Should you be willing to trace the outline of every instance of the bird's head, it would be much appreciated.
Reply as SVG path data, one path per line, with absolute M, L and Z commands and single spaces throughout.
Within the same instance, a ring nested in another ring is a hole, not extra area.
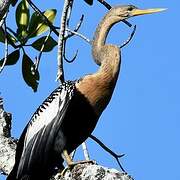
M 101 65 L 101 63 L 104 59 L 104 55 L 107 55 L 108 54 L 106 48 L 105 50 L 101 47 L 104 47 L 106 40 L 108 34 L 112 26 L 117 23 L 125 19 L 127 19 L 131 17 L 136 16 L 148 14 L 150 14 L 166 10 L 167 9 L 162 8 L 146 9 L 140 9 L 135 6 L 131 5 L 126 5 L 122 6 L 116 6 L 112 8 L 111 9 L 104 17 L 96 29 L 95 34 L 93 40 L 92 47 L 92 51 L 94 59 L 96 63 L 96 64 Z M 104 51 L 102 57 L 102 50 Z
M 162 8 L 146 9 L 140 9 L 133 5 L 125 5 L 123 6 L 116 6 L 111 9 L 107 15 L 107 16 L 112 17 L 116 19 L 116 22 L 121 21 L 123 19 L 127 19 L 131 17 L 136 16 L 148 14 L 150 14 L 166 10 L 167 9 Z

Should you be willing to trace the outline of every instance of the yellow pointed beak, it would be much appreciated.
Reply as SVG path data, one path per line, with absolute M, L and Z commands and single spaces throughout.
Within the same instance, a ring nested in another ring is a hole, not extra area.
M 155 13 L 167 10 L 164 8 L 155 8 L 153 9 L 135 9 L 131 11 L 132 15 L 135 16 L 149 14 Z

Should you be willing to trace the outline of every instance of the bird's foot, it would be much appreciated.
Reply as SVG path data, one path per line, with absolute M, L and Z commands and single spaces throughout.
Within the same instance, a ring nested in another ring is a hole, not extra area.
M 61 172 L 61 176 L 64 176 L 67 171 L 70 170 L 71 171 L 76 165 L 83 164 L 87 164 L 85 163 L 90 164 L 97 164 L 96 161 L 92 160 L 83 160 L 81 161 L 73 162 L 69 164 L 68 165 L 68 166 L 64 168 L 65 169 Z

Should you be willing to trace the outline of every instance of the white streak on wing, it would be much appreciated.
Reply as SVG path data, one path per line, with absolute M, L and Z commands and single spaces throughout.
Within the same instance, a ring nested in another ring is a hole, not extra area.
M 40 130 L 45 126 L 46 126 L 54 119 L 57 114 L 59 109 L 60 107 L 60 109 L 64 106 L 65 100 L 66 94 L 67 96 L 67 91 L 63 89 L 62 90 L 59 97 L 59 95 L 55 97 L 51 103 L 48 103 L 48 106 L 46 106 L 46 109 L 42 109 L 43 111 L 44 112 L 39 112 L 39 117 L 37 114 L 35 119 L 35 116 L 33 116 L 31 121 L 33 121 L 31 125 L 30 123 L 29 126 L 27 130 L 25 141 L 24 147 L 25 149 L 27 145 L 36 133 Z M 59 108 L 59 105 L 59 102 L 62 101 L 62 102 Z

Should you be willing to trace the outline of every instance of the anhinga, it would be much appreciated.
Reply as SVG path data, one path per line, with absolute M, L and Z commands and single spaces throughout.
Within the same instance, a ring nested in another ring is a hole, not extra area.
M 134 16 L 158 12 L 164 9 L 153 9 L 141 10 L 134 6 L 130 5 L 125 6 L 118 6 L 111 9 L 104 17 L 97 28 L 93 39 L 92 50 L 93 57 L 95 61 L 100 67 L 96 73 L 85 76 L 79 80 L 75 81 L 68 81 L 64 83 L 51 93 L 49 97 L 43 102 L 34 114 L 24 130 L 19 140 L 16 153 L 15 164 L 7 180 L 34 180 L 39 179 L 48 180 L 53 173 L 55 168 L 63 168 L 63 164 L 64 158 L 69 166 L 73 163 L 68 154 L 78 147 L 82 143 L 87 139 L 94 129 L 101 114 L 108 104 L 111 98 L 118 76 L 120 68 L 121 58 L 120 50 L 116 45 L 105 44 L 106 38 L 110 29 L 114 24 L 131 17 Z

